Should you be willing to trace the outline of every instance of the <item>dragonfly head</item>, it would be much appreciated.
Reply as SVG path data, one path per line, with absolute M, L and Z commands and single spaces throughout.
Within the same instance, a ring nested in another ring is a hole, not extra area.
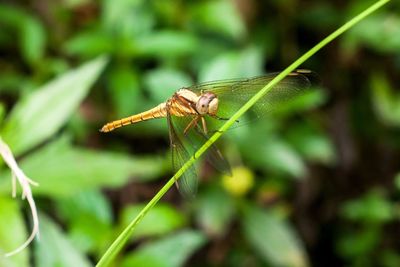
M 216 114 L 218 110 L 218 99 L 216 95 L 210 92 L 209 92 L 202 94 L 199 98 L 196 104 L 196 110 L 197 110 L 199 114 L 203 115 L 207 114 L 212 115 L 216 115 Z

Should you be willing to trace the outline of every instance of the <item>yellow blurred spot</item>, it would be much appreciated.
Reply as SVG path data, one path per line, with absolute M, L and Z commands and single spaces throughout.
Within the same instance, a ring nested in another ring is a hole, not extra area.
M 254 183 L 254 176 L 252 172 L 248 169 L 244 167 L 237 167 L 233 169 L 232 170 L 232 176 L 223 175 L 222 180 L 222 184 L 225 189 L 230 193 L 233 195 L 238 196 L 242 196 L 244 195 L 253 187 Z

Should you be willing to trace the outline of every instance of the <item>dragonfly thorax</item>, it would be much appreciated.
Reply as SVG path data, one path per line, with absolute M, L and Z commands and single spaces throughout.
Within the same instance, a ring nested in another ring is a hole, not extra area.
M 206 114 L 214 116 L 217 113 L 218 109 L 218 99 L 215 94 L 211 93 L 212 92 L 208 92 L 201 95 L 196 103 L 196 109 L 200 115 L 204 115 Z
M 183 110 L 182 105 L 183 103 L 186 109 L 185 113 L 197 114 L 202 115 L 208 115 L 215 116 L 218 110 L 218 98 L 214 93 L 208 92 L 203 93 L 199 95 L 188 89 L 184 88 L 180 89 L 172 99 L 180 99 L 177 101 L 173 101 L 174 103 L 178 103 L 180 112 L 181 114 Z

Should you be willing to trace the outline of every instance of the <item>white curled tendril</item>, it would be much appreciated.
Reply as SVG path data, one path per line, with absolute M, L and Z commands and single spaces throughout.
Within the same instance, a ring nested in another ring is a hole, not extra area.
M 0 155 L 11 170 L 12 176 L 12 196 L 16 198 L 16 181 L 18 181 L 22 189 L 22 199 L 26 199 L 28 201 L 31 211 L 33 222 L 33 228 L 31 234 L 27 240 L 20 246 L 14 250 L 5 254 L 6 258 L 16 254 L 20 252 L 30 244 L 36 236 L 39 236 L 39 221 L 36 206 L 32 194 L 30 185 L 38 186 L 38 183 L 35 182 L 27 177 L 24 173 L 19 167 L 9 147 L 0 137 Z

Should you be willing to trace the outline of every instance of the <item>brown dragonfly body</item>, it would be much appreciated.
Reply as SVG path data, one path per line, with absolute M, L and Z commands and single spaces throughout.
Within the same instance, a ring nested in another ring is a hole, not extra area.
M 100 131 L 103 132 L 109 132 L 117 128 L 135 123 L 152 119 L 167 117 L 168 114 L 179 117 L 190 116 L 194 116 L 193 120 L 188 124 L 184 131 L 184 133 L 197 124 L 201 119 L 204 133 L 207 133 L 206 123 L 203 117 L 205 114 L 213 117 L 217 117 L 216 114 L 218 110 L 218 99 L 213 93 L 207 92 L 199 95 L 192 91 L 187 89 L 181 89 L 166 101 L 151 109 L 144 112 L 121 119 L 110 122 L 103 126 Z

